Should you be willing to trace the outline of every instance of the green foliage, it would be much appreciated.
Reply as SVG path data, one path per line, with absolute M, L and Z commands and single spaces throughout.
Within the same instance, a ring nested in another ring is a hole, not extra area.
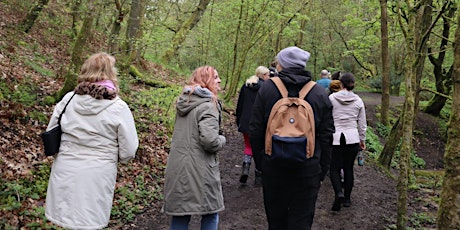
M 5 181 L 0 178 L 0 210 L 16 210 L 21 208 L 23 200 L 30 199 L 37 200 L 46 195 L 47 186 L 50 169 L 48 165 L 42 165 L 35 171 L 33 171 L 33 180 L 26 179 L 22 178 L 15 181 Z
M 35 111 L 31 111 L 26 115 L 32 120 L 38 121 L 41 124 L 47 124 L 48 120 L 49 122 L 49 117 L 46 116 L 43 112 Z
M 51 96 L 46 96 L 43 98 L 43 102 L 47 105 L 53 105 L 57 103 L 55 102 L 57 102 L 55 97 Z
M 30 60 L 26 60 L 25 63 L 26 64 L 30 67 L 35 71 L 41 75 L 46 76 L 53 76 L 55 75 L 54 71 L 47 69 L 43 67 L 42 67 L 41 63 L 34 62 Z
M 423 226 L 427 226 L 427 224 L 435 224 L 436 222 L 436 217 L 428 215 L 427 213 L 421 212 L 423 213 L 413 212 L 409 219 L 410 219 L 409 221 L 413 228 L 416 229 L 423 229 Z M 410 227 L 409 229 L 411 229 Z
M 375 133 L 372 128 L 368 126 L 367 130 L 366 131 L 366 149 L 369 154 L 369 157 L 373 159 L 376 159 L 383 149 L 383 147 L 378 136 Z
M 120 222 L 129 221 L 133 221 L 136 215 L 142 212 L 145 206 L 147 206 L 157 200 L 162 199 L 162 195 L 161 188 L 157 185 L 152 187 L 147 185 L 144 178 L 149 175 L 149 169 L 145 167 L 145 170 L 137 175 L 133 182 L 133 184 L 129 183 L 122 187 L 116 188 L 115 193 L 121 198 L 115 201 L 116 202 L 111 211 L 111 219 L 116 220 Z
M 377 77 L 372 77 L 368 82 L 368 83 L 370 87 L 375 89 L 377 92 L 381 92 L 382 86 L 382 76 L 375 76 Z M 391 74 L 390 78 L 390 92 L 394 91 L 392 90 L 391 90 L 397 87 L 401 84 L 403 80 L 403 76 L 399 76 L 394 74 Z
M 171 130 L 173 129 L 175 116 L 175 111 L 174 107 L 176 99 L 179 95 L 181 91 L 181 86 L 170 86 L 172 87 L 160 88 L 156 88 L 139 92 L 135 95 L 132 95 L 132 106 L 141 106 L 146 108 L 152 112 L 138 115 L 156 123 L 162 123 Z
M 420 184 L 420 187 L 428 189 L 433 189 L 440 190 L 442 186 L 444 174 L 444 171 L 440 171 L 422 170 L 417 170 L 416 169 L 415 174 L 417 178 L 417 183 Z
M 0 87 L 2 94 L 3 100 L 7 100 L 12 102 L 19 103 L 25 106 L 32 106 L 36 104 L 37 96 L 35 92 L 39 91 L 38 86 L 34 85 L 31 84 L 26 81 L 25 82 L 17 83 L 12 86 L 14 90 L 9 87 L 4 81 L 0 82 Z
M 376 131 L 378 135 L 379 136 L 385 138 L 388 136 L 391 130 L 391 128 L 379 122 L 376 124 L 377 128 L 376 126 Z
M 412 169 L 421 169 L 425 168 L 426 163 L 422 158 L 418 157 L 414 151 L 412 151 L 410 157 L 410 165 Z M 400 157 L 400 151 L 396 151 L 391 165 L 397 168 L 397 162 L 399 161 Z

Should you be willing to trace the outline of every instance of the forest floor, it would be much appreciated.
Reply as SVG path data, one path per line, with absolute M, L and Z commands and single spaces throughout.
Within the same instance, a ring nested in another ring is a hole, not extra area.
M 363 167 L 355 165 L 355 183 L 352 195 L 352 207 L 343 208 L 338 212 L 331 211 L 332 204 L 334 197 L 330 180 L 326 178 L 321 187 L 317 201 L 313 229 L 395 229 L 397 204 L 396 181 L 369 160 Z M 243 144 L 242 135 L 237 131 L 233 116 L 227 116 L 225 134 L 227 138 L 227 144 L 220 154 L 220 166 L 225 206 L 225 210 L 220 213 L 220 221 L 219 228 L 224 230 L 233 229 L 239 230 L 248 229 L 267 229 L 267 223 L 263 203 L 262 187 L 254 187 L 254 177 L 253 172 L 249 177 L 247 186 L 242 186 L 238 181 L 241 171 Z M 427 114 L 419 113 L 416 126 L 417 132 L 424 135 L 415 135 L 415 148 L 418 156 L 425 160 L 427 170 L 435 170 L 441 167 L 444 144 L 437 130 L 437 120 Z M 134 222 L 125 225 L 123 229 L 156 229 L 161 230 L 168 229 L 169 217 L 160 212 L 162 203 L 153 204 L 151 208 L 136 218 Z M 375 111 L 377 106 L 381 103 L 381 95 L 376 93 L 358 93 L 365 102 L 368 122 L 369 126 L 374 127 L 378 121 Z M 410 192 L 408 206 L 409 214 L 424 211 L 436 215 L 436 205 L 427 206 L 420 203 L 420 196 L 427 196 L 431 194 L 421 194 L 417 192 Z M 435 229 L 435 223 L 428 221 L 428 223 L 408 223 L 416 229 Z M 404 97 L 391 97 L 391 109 L 400 108 L 404 101 Z M 199 229 L 199 216 L 193 216 L 190 225 L 190 229 Z

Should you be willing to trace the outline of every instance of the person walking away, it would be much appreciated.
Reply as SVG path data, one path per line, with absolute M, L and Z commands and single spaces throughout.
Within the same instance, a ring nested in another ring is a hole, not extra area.
M 250 77 L 246 81 L 241 88 L 238 99 L 236 110 L 236 121 L 238 129 L 243 135 L 245 145 L 244 150 L 242 173 L 239 180 L 240 183 L 245 184 L 249 175 L 252 158 L 252 149 L 250 144 L 249 131 L 249 122 L 251 117 L 253 104 L 256 96 L 257 92 L 264 82 L 266 80 L 269 78 L 269 69 L 263 66 L 256 67 L 256 75 Z M 260 187 L 261 183 L 261 171 L 257 164 L 258 161 L 254 159 L 255 164 L 256 163 L 255 170 L 255 185 Z
M 317 84 L 321 85 L 322 86 L 326 89 L 328 89 L 331 82 L 330 76 L 330 72 L 328 70 L 324 69 L 325 70 L 322 70 L 320 74 L 320 78 L 317 82 Z
M 323 87 L 314 85 L 304 99 L 310 104 L 314 113 L 314 127 L 316 134 L 314 149 L 311 157 L 306 158 L 304 162 L 295 165 L 283 162 L 278 162 L 266 153 L 265 138 L 269 116 L 274 105 L 282 96 L 271 77 L 270 80 L 266 81 L 257 94 L 250 123 L 250 132 L 251 144 L 254 155 L 260 155 L 262 159 L 262 179 L 264 203 L 269 229 L 274 230 L 311 229 L 315 211 L 315 206 L 320 186 L 328 170 L 331 158 L 332 136 L 334 129 L 332 114 L 332 106 Z M 305 69 L 306 63 L 310 57 L 310 53 L 297 47 L 293 46 L 281 50 L 277 55 L 278 62 L 277 67 L 279 78 L 287 89 L 289 97 L 299 97 L 299 91 L 312 79 L 310 72 Z M 305 144 L 300 147 L 299 151 L 305 151 Z
M 165 172 L 164 199 L 163 212 L 171 217 L 170 229 L 175 230 L 187 229 L 192 215 L 201 215 L 201 229 L 212 230 L 217 230 L 219 219 L 218 212 L 224 210 L 224 205 L 219 166 L 219 161 L 217 152 L 223 148 L 227 138 L 219 134 L 222 108 L 218 98 L 221 80 L 215 68 L 210 66 L 203 66 L 194 70 L 190 79 L 183 89 L 176 103 L 176 115 L 170 150 Z
M 331 81 L 328 88 L 326 90 L 328 94 L 329 95 L 336 92 L 340 91 L 342 89 L 342 85 L 339 79 L 342 73 L 339 71 L 335 72 L 331 75 Z
M 54 157 L 47 190 L 45 214 L 48 220 L 64 228 L 71 229 L 101 229 L 107 226 L 109 222 L 113 199 L 117 173 L 117 162 L 126 163 L 134 157 L 139 143 L 133 116 L 128 106 L 118 95 L 119 90 L 114 56 L 102 52 L 91 55 L 84 63 L 77 79 L 78 83 L 73 92 L 67 93 L 55 107 L 47 129 L 52 129 L 58 124 L 59 116 L 67 103 L 69 103 L 60 121 L 62 129 L 61 143 L 59 151 Z
M 345 73 L 340 78 L 343 89 L 336 93 L 331 94 L 329 97 L 333 107 L 333 117 L 336 130 L 333 136 L 333 143 L 332 158 L 330 170 L 330 178 L 334 189 L 335 197 L 332 208 L 333 211 L 340 211 L 342 203 L 344 207 L 351 207 L 351 194 L 354 183 L 354 173 L 353 169 L 355 159 L 359 150 L 365 150 L 366 146 L 365 143 L 367 126 L 366 121 L 365 107 L 361 98 L 352 91 L 355 85 L 354 75 L 351 73 Z M 342 190 L 340 171 L 343 168 L 344 175 L 344 184 Z

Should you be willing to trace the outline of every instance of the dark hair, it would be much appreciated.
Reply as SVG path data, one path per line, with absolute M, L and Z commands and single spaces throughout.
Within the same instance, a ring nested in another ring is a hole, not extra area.
M 273 67 L 269 67 L 269 77 L 274 77 L 278 75 L 276 69 Z
M 340 76 L 340 80 L 344 87 L 345 88 L 350 91 L 354 89 L 355 79 L 354 80 L 354 75 L 351 73 L 345 73 Z
M 331 79 L 334 80 L 339 80 L 341 75 L 341 73 L 342 72 L 338 71 L 336 72 L 335 72 L 331 75 Z

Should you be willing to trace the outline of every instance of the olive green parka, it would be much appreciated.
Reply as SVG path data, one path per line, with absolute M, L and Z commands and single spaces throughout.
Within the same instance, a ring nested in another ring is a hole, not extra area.
M 212 99 L 212 93 L 207 89 L 198 87 L 190 94 L 191 89 L 186 87 L 177 102 L 176 107 L 177 112 L 170 150 L 165 174 L 164 201 L 163 211 L 167 214 L 175 216 L 188 215 L 201 215 L 215 213 L 224 210 L 224 205 L 219 168 L 218 151 L 222 149 L 226 141 L 225 137 L 219 134 L 219 129 L 221 117 L 221 105 Z

